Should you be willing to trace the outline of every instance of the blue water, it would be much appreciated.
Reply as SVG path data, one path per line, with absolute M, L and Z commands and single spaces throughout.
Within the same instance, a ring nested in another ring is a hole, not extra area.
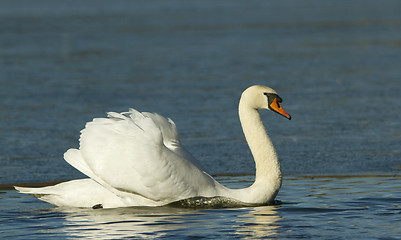
M 0 193 L 1 205 L 0 231 L 2 238 L 17 239 L 32 239 L 55 238 L 60 239 L 83 238 L 87 239 L 158 238 L 184 239 L 188 238 L 229 239 L 245 238 L 250 239 L 282 239 L 301 238 L 324 239 L 399 239 L 401 235 L 401 224 L 399 220 L 401 215 L 401 177 L 380 177 L 291 177 L 285 178 L 285 184 L 277 198 L 283 201 L 281 205 L 246 208 L 220 209 L 193 209 L 162 207 L 121 208 L 115 209 L 75 209 L 54 207 L 30 197 L 19 194 L 14 191 L 7 191 Z M 243 187 L 250 184 L 249 176 L 230 176 L 228 177 L 218 177 L 218 180 L 231 187 Z
M 300 237 L 330 239 L 369 238 L 396 238 L 401 235 L 398 220 L 400 216 L 401 123 L 400 118 L 401 90 L 401 1 L 222 1 L 86 1 L 0 1 L 0 181 L 1 187 L 0 236 L 18 238 L 70 237 L 117 238 L 126 237 L 213 238 L 291 238 Z M 94 117 L 103 117 L 107 111 L 126 111 L 130 106 L 142 111 L 157 112 L 176 121 L 183 143 L 209 172 L 231 187 L 245 187 L 253 181 L 254 166 L 237 118 L 237 105 L 242 90 L 253 84 L 267 85 L 277 90 L 283 100 L 283 106 L 294 119 L 290 121 L 269 112 L 261 114 L 279 155 L 285 179 L 279 197 L 283 204 L 269 207 L 207 210 L 158 208 L 102 210 L 97 211 L 57 208 L 9 189 L 11 183 L 37 183 L 74 179 L 84 176 L 63 161 L 62 155 L 69 148 L 78 146 L 79 131 Z

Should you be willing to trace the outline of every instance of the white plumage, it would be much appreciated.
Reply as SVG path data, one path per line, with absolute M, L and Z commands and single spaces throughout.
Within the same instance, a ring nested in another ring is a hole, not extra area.
M 15 187 L 22 193 L 27 193 L 58 206 L 89 207 L 101 204 L 104 208 L 134 206 L 161 206 L 172 202 L 197 196 L 208 197 L 222 196 L 234 199 L 245 203 L 260 204 L 265 204 L 273 201 L 281 185 L 281 171 L 275 151 L 261 121 L 257 108 L 271 109 L 269 96 L 277 96 L 273 89 L 261 86 L 254 86 L 247 89 L 242 95 L 240 103 L 240 116 L 246 138 L 250 146 L 256 162 L 256 179 L 253 185 L 244 189 L 229 189 L 220 184 L 202 169 L 193 157 L 180 143 L 174 122 L 155 113 L 139 112 L 133 109 L 123 113 L 109 112 L 107 118 L 97 118 L 87 124 L 81 132 L 79 149 L 69 149 L 64 155 L 65 160 L 71 165 L 89 177 L 85 179 L 68 181 L 54 186 L 39 188 L 31 188 Z

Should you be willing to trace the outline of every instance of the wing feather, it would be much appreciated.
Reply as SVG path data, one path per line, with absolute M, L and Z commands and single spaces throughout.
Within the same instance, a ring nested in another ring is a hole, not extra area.
M 99 178 L 98 182 L 102 184 L 102 182 L 120 191 L 136 194 L 155 201 L 169 202 L 200 195 L 204 196 L 215 194 L 216 182 L 199 167 L 192 155 L 181 146 L 175 124 L 171 119 L 167 119 L 155 113 L 141 113 L 131 108 L 128 112 L 120 113 L 108 112 L 108 118 L 97 118 L 87 124 L 81 132 L 80 143 L 80 152 L 84 163 L 71 163 L 79 170 L 95 180 Z

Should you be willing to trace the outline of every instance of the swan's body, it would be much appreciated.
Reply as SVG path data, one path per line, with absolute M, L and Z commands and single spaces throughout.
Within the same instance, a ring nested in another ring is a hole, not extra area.
M 272 202 L 277 194 L 281 185 L 281 171 L 276 152 L 271 141 L 266 132 L 257 109 L 267 109 L 275 111 L 290 119 L 290 116 L 280 107 L 281 100 L 275 91 L 267 87 L 259 86 L 252 86 L 243 92 L 239 106 L 239 114 L 244 133 L 254 158 L 256 166 L 256 180 L 250 187 L 242 189 L 229 189 L 217 182 L 198 165 L 192 155 L 181 146 L 174 122 L 157 114 L 136 111 L 132 109 L 125 113 L 109 113 L 107 118 L 99 118 L 87 123 L 85 129 L 81 130 L 80 149 L 69 149 L 64 155 L 65 160 L 74 167 L 90 178 L 70 181 L 53 186 L 38 188 L 31 188 L 15 187 L 22 193 L 32 194 L 40 199 L 58 206 L 85 207 L 101 206 L 105 208 L 133 206 L 159 206 L 184 199 L 200 196 L 205 197 L 221 196 L 249 204 L 268 204 Z

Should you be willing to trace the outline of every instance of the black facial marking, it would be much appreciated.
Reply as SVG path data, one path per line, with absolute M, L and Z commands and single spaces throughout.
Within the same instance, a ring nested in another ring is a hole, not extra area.
M 282 100 L 277 94 L 273 93 L 268 93 L 264 92 L 264 96 L 265 95 L 267 96 L 268 104 L 269 108 L 272 110 L 270 107 L 270 106 L 274 100 L 274 99 L 278 99 L 277 100 L 278 103 L 282 102 Z M 280 104 L 277 105 L 280 107 Z

